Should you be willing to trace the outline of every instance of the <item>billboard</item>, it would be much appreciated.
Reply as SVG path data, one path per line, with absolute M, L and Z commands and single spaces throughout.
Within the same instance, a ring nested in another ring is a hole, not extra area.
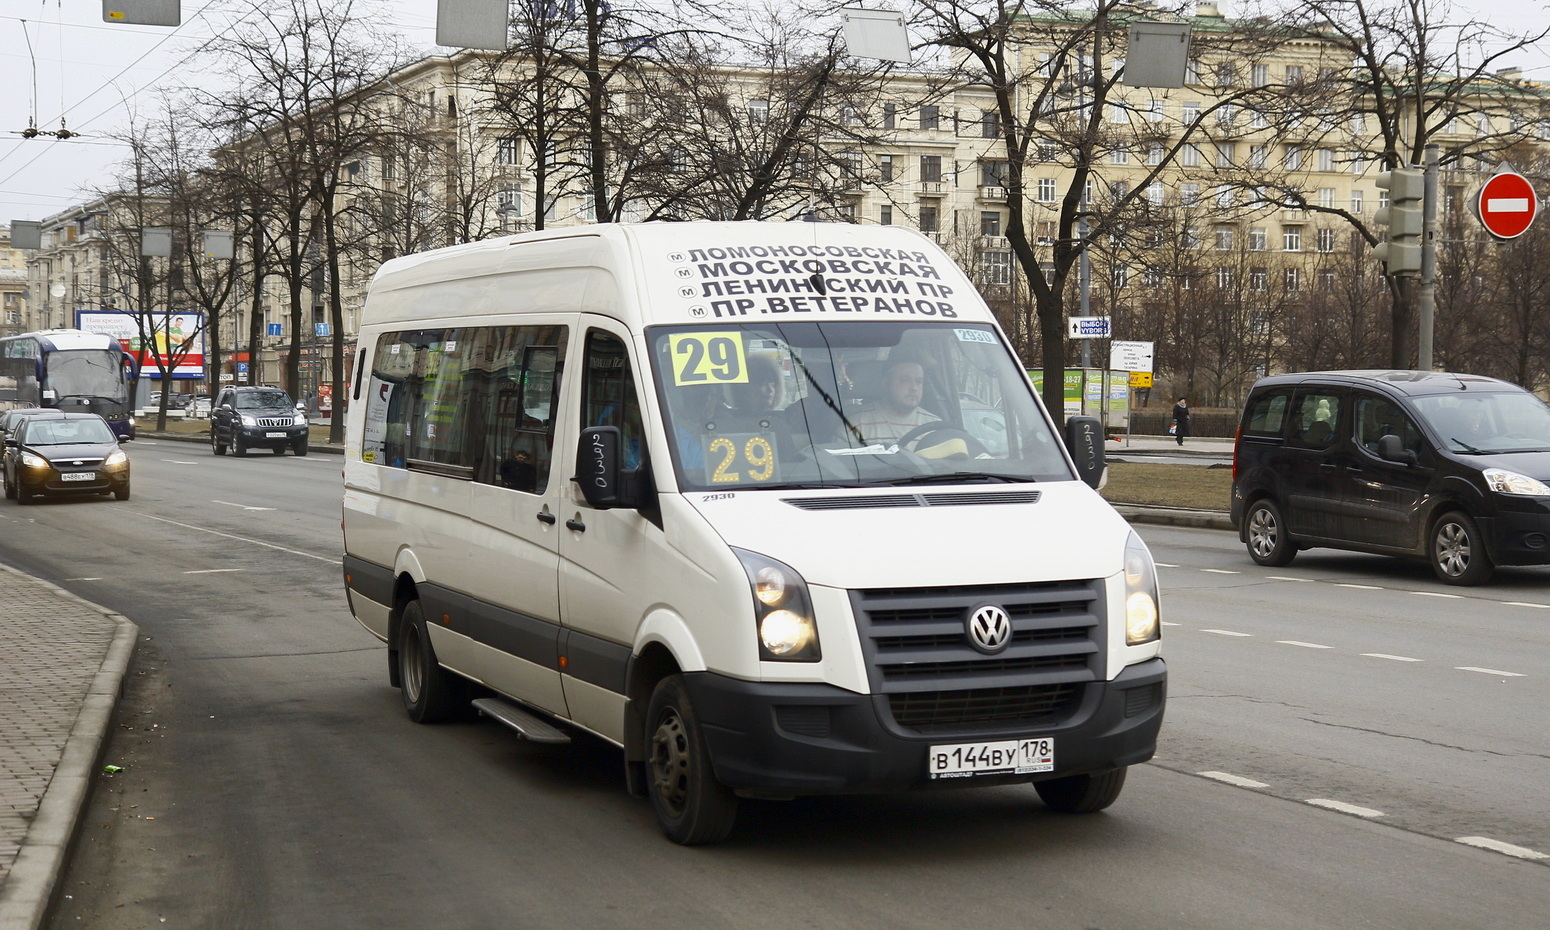
M 202 379 L 205 375 L 205 347 L 204 314 L 195 312 L 163 314 L 154 314 L 143 320 L 123 311 L 78 311 L 76 324 L 79 329 L 112 337 L 134 358 L 141 378 L 157 379 L 161 377 L 157 357 L 170 361 L 172 352 L 187 342 L 187 349 L 171 376 L 178 379 Z M 147 338 L 142 338 L 141 325 L 147 330 Z

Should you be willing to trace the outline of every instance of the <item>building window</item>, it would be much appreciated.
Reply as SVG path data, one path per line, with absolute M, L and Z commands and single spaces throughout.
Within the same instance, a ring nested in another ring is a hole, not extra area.
M 1294 171 L 1302 169 L 1302 150 L 1301 146 L 1289 145 L 1285 147 L 1285 154 L 1284 163 L 1286 169 Z
M 992 139 L 999 138 L 1000 132 L 999 114 L 995 111 L 982 111 L 980 123 L 982 138 Z
M 879 156 L 879 177 L 881 182 L 889 182 L 893 181 L 895 177 L 894 170 L 894 157 L 890 154 L 884 154 Z
M 985 278 L 987 284 L 991 286 L 1008 286 L 1011 281 L 1011 253 L 1004 251 L 987 251 L 983 255 Z
M 1302 226 L 1283 226 L 1283 250 L 1289 252 L 1299 252 L 1302 248 Z
M 1262 267 L 1255 267 L 1250 269 L 1249 276 L 1249 291 L 1262 292 L 1267 291 L 1268 285 L 1268 277 L 1267 270 Z
M 1322 253 L 1330 253 L 1334 251 L 1335 247 L 1335 230 L 1331 228 L 1318 228 L 1316 236 L 1317 250 Z
M 981 186 L 998 187 L 1005 187 L 1008 173 L 1008 162 L 1004 160 L 984 160 L 979 163 L 980 169 L 980 182 Z
M 1331 172 L 1335 170 L 1334 150 L 1322 148 L 1317 151 L 1317 170 L 1325 172 Z
M 885 204 L 880 207 L 879 221 L 881 225 L 893 225 L 893 206 Z
M 1219 290 L 1230 290 L 1233 286 L 1234 277 L 1232 268 L 1222 267 L 1216 268 L 1216 285 Z
M 1163 206 L 1165 198 L 1165 186 L 1163 182 L 1159 181 L 1154 181 L 1149 183 L 1147 190 L 1147 199 L 1150 204 L 1156 206 Z
M 1215 202 L 1217 207 L 1225 209 L 1233 206 L 1235 199 L 1235 191 L 1233 187 L 1229 185 L 1219 185 L 1216 190 Z
M 1117 203 L 1123 200 L 1129 195 L 1130 189 L 1130 184 L 1126 181 L 1115 181 L 1109 183 L 1109 194 L 1111 202 Z
M 497 143 L 496 160 L 498 165 L 513 166 L 519 164 L 520 150 L 520 141 L 517 137 L 507 136 L 499 139 Z
M 1129 269 L 1128 265 L 1122 263 L 1113 266 L 1111 276 L 1112 286 L 1117 289 L 1123 289 L 1129 287 Z
M 1117 101 L 1110 104 L 1108 108 L 1108 123 L 1116 125 L 1124 125 L 1129 123 L 1127 108 L 1129 107 L 1125 101 Z
M 890 129 L 894 129 L 896 121 L 897 109 L 896 105 L 892 103 L 885 103 L 883 106 L 883 128 Z
M 769 115 L 769 100 L 762 98 L 750 99 L 747 105 L 747 114 L 750 121 L 757 124 L 767 122 Z
M 1299 65 L 1286 65 L 1286 84 L 1294 86 L 1301 83 L 1303 79 L 1303 68 Z
M 1250 109 L 1250 128 L 1255 129 L 1265 129 L 1268 125 L 1268 120 L 1264 112 L 1258 108 Z
M 1197 102 L 1183 102 L 1181 114 L 1184 125 L 1189 126 L 1194 125 L 1198 120 L 1201 105 Z
M 1110 156 L 1110 163 L 1114 165 L 1129 165 L 1129 153 L 1128 148 L 1122 147 L 1118 147 L 1111 151 Z
M 1200 187 L 1199 183 L 1188 182 L 1181 184 L 1181 204 L 1184 206 L 1196 206 L 1199 202 L 1199 193 Z
M 1002 217 L 999 211 L 982 211 L 980 217 L 980 232 L 982 236 L 993 237 L 1000 237 L 1002 233 Z
M 1198 146 L 1193 143 L 1187 143 L 1183 146 L 1181 160 L 1184 167 L 1197 167 L 1200 163 L 1200 155 Z
M 939 123 L 939 107 L 934 105 L 922 105 L 919 111 L 919 128 L 922 130 L 934 130 L 938 129 Z
M 938 208 L 934 205 L 921 205 L 919 213 L 919 230 L 924 233 L 934 233 L 938 231 Z
M 1198 249 L 1201 245 L 1201 240 L 1198 227 L 1192 226 L 1185 226 L 1182 231 L 1182 237 L 1181 244 L 1184 249 Z
M 1261 144 L 1251 146 L 1248 162 L 1248 168 L 1255 170 L 1262 170 L 1266 167 L 1267 159 L 1267 146 Z
M 1284 280 L 1284 289 L 1288 292 L 1292 292 L 1299 291 L 1301 287 L 1301 269 L 1296 267 L 1290 267 L 1285 269 Z
M 1216 148 L 1215 167 L 1224 169 L 1233 167 L 1235 153 L 1235 143 L 1227 142 L 1216 143 Z
M 1160 144 L 1152 143 L 1147 146 L 1146 163 L 1147 166 L 1157 166 L 1161 164 L 1164 156 L 1164 147 Z
M 1266 87 L 1270 82 L 1268 65 L 1262 64 L 1254 64 L 1251 69 L 1251 82 L 1254 87 Z
M 1153 99 L 1146 113 L 1146 120 L 1154 123 L 1162 121 L 1165 115 L 1164 101 L 1161 99 Z
M 941 182 L 941 155 L 930 155 L 920 157 L 920 181 L 925 182 Z
M 1218 225 L 1214 229 L 1215 248 L 1220 251 L 1229 251 L 1234 248 L 1235 232 L 1232 226 Z
M 1148 265 L 1143 271 L 1143 284 L 1148 287 L 1157 287 L 1161 285 L 1164 278 L 1164 274 L 1162 268 L 1156 265 Z
M 1216 84 L 1218 88 L 1227 89 L 1237 86 L 1238 78 L 1236 62 L 1229 61 L 1218 64 L 1216 68 Z
M 1332 293 L 1335 289 L 1335 274 L 1333 271 L 1325 270 L 1319 272 L 1319 290 L 1326 293 Z
M 1333 188 L 1319 188 L 1317 192 L 1317 201 L 1319 207 L 1326 208 L 1334 208 L 1335 192 Z
M 1037 180 L 1036 190 L 1037 201 L 1043 203 L 1050 203 L 1055 201 L 1056 197 L 1056 180 L 1052 178 L 1041 178 Z
M 1352 190 L 1350 199 L 1351 205 L 1351 212 L 1355 215 L 1360 215 L 1363 209 L 1364 197 L 1363 192 L 1359 190 Z

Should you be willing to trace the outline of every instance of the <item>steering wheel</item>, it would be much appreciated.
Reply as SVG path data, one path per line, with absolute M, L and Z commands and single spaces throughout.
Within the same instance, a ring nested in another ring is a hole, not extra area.
M 924 444 L 928 447 L 955 438 L 964 442 L 969 457 L 972 458 L 989 453 L 986 447 L 977 439 L 966 431 L 936 422 L 932 422 L 913 427 L 896 441 L 901 448 L 915 442 L 915 447 L 908 451 L 918 452 L 922 440 L 929 436 L 940 436 L 932 442 Z

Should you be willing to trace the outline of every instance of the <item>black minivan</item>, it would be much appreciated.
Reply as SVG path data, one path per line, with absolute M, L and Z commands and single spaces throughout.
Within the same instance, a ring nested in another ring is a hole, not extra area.
M 1487 581 L 1496 565 L 1550 565 L 1550 406 L 1519 386 L 1493 378 L 1466 374 L 1400 370 L 1291 373 L 1263 378 L 1251 390 L 1235 440 L 1231 516 L 1255 563 L 1284 566 L 1301 549 L 1321 546 L 1427 559 L 1438 577 L 1448 584 L 1471 585 Z

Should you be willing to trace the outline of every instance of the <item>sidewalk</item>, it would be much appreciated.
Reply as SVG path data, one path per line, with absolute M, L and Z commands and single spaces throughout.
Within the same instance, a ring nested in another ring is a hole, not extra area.
M 0 564 L 0 604 L 8 605 L 0 632 L 0 804 L 0 930 L 32 930 L 40 926 L 89 792 L 124 676 L 136 644 L 138 628 L 126 618 L 9 567 Z

